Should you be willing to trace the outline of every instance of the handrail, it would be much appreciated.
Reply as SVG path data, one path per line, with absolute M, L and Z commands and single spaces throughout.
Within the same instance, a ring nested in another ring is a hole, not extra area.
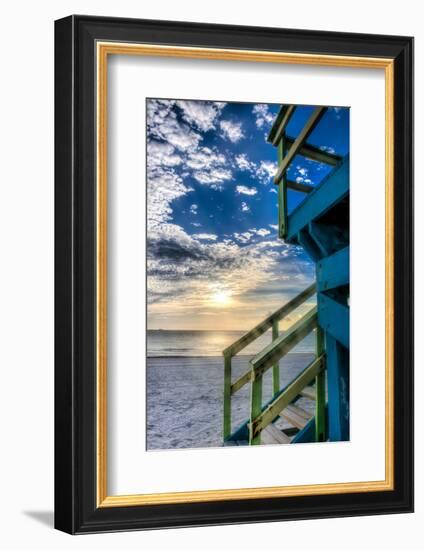
M 263 375 L 275 362 L 288 353 L 293 347 L 307 336 L 317 325 L 318 314 L 316 306 L 305 315 L 305 316 L 292 326 L 286 334 L 279 337 L 254 358 L 250 362 L 252 370 L 251 375 L 251 408 L 250 417 L 249 444 L 260 444 L 260 430 L 256 430 L 255 425 L 256 420 L 262 413 L 262 397 Z
M 262 374 L 286 354 L 310 332 L 315 328 L 317 321 L 317 308 L 313 307 L 304 317 L 292 325 L 286 333 L 280 336 L 266 347 L 250 361 L 251 369 L 237 379 L 231 386 L 231 396 L 252 379 L 254 370 L 256 376 Z
M 277 310 L 256 326 L 237 340 L 232 344 L 226 348 L 222 352 L 224 356 L 234 356 L 267 331 L 275 321 L 279 321 L 282 319 L 298 307 L 316 292 L 316 284 L 314 283 Z
M 297 322 L 291 326 L 289 330 L 267 346 L 250 361 L 252 368 L 255 373 L 255 377 L 265 372 L 278 360 L 285 355 L 311 332 L 317 325 L 317 307 L 315 306 Z
M 325 356 L 322 354 L 311 362 L 275 399 L 255 418 L 251 418 L 249 428 L 250 436 L 250 440 L 257 438 L 261 431 L 265 429 L 279 414 L 283 410 L 299 395 L 301 391 L 313 381 L 325 368 Z
M 232 357 L 272 327 L 273 331 L 273 342 L 278 338 L 278 322 L 307 300 L 311 296 L 317 291 L 315 282 L 256 326 L 251 330 L 225 349 L 223 352 L 224 358 L 224 391 L 223 414 L 223 429 L 224 439 L 228 438 L 231 434 L 231 396 L 247 383 L 251 378 L 251 370 L 248 371 L 233 383 L 231 382 L 232 372 Z M 273 383 L 274 391 L 279 383 L 279 371 L 278 360 L 273 366 Z

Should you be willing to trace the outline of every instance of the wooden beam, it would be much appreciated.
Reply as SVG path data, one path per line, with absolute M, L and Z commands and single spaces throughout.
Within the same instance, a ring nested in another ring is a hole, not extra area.
M 251 419 L 251 423 L 250 430 L 252 439 L 253 438 L 257 437 L 260 432 L 268 426 L 280 413 L 284 409 L 300 394 L 301 390 L 311 382 L 323 368 L 323 357 L 321 356 L 315 360 L 303 370 L 283 392 L 258 416 L 254 419 Z
M 281 179 L 278 188 L 278 234 L 279 238 L 284 239 L 286 235 L 287 231 L 287 179 L 285 174 Z M 286 153 L 286 149 L 285 140 L 283 136 L 278 143 L 278 166 L 281 163 L 283 158 Z
M 232 366 L 231 364 L 232 360 L 231 356 L 224 356 L 224 391 L 223 414 L 223 436 L 224 440 L 231 435 L 231 376 Z
M 289 105 L 287 108 L 281 121 L 272 140 L 272 144 L 276 147 L 283 136 L 286 128 L 295 111 L 296 107 L 295 105 Z
M 263 377 L 254 373 L 251 386 L 251 395 L 250 418 L 250 422 L 249 426 L 253 426 L 253 421 L 261 414 L 262 408 L 262 395 Z M 260 433 L 254 433 L 249 427 L 249 445 L 257 445 L 261 443 L 261 438 Z
M 317 307 L 315 306 L 305 315 L 301 319 L 291 326 L 287 332 L 265 347 L 263 351 L 256 355 L 250 362 L 251 365 L 255 372 L 255 376 L 262 374 L 267 370 L 278 360 L 289 352 L 293 347 L 307 336 L 317 325 Z
M 243 349 L 252 342 L 267 331 L 272 325 L 274 321 L 279 321 L 285 317 L 298 307 L 316 292 L 316 285 L 312 284 L 303 291 L 272 314 L 228 347 L 223 352 L 224 356 L 228 355 L 233 356 Z
M 252 373 L 250 369 L 249 371 L 248 371 L 237 379 L 231 386 L 231 395 L 232 395 L 241 389 L 244 385 L 250 381 Z
M 323 116 L 327 109 L 326 107 L 317 107 L 310 117 L 302 130 L 288 151 L 278 169 L 274 182 L 277 184 L 281 181 L 294 157 L 297 155 L 309 136 Z
M 319 291 L 326 291 L 349 283 L 349 269 L 350 265 L 349 260 L 349 246 L 346 247 L 325 258 L 323 258 L 317 263 L 316 270 L 316 276 L 318 288 Z
M 308 228 L 309 223 L 318 219 L 332 208 L 349 194 L 349 158 L 347 158 L 335 169 L 319 184 L 311 195 L 291 212 L 288 218 L 287 237 L 289 241 L 297 236 L 300 231 Z
M 349 347 L 349 307 L 328 295 L 323 293 L 318 293 L 318 311 L 319 323 L 322 328 L 339 342 L 348 349 Z
M 342 160 L 342 156 L 324 151 L 319 148 L 305 142 L 300 149 L 298 154 L 312 160 L 333 166 L 336 166 Z M 286 136 L 285 139 L 288 147 L 291 147 L 295 141 L 294 137 Z
M 280 377 L 279 360 L 273 365 L 272 370 L 273 394 L 277 394 L 280 389 Z M 279 322 L 275 320 L 272 325 L 272 340 L 274 341 L 278 338 L 279 334 Z
M 308 185 L 301 183 L 296 182 L 292 180 L 287 180 L 286 185 L 288 189 L 290 189 L 308 194 L 312 192 L 314 190 L 314 186 Z

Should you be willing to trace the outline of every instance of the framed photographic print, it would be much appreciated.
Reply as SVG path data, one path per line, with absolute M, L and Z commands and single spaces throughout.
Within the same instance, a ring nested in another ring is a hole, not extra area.
M 55 527 L 72 534 L 124 530 L 406 512 L 413 510 L 413 127 L 413 38 L 403 37 L 76 16 L 56 21 L 55 34 L 55 304 Z

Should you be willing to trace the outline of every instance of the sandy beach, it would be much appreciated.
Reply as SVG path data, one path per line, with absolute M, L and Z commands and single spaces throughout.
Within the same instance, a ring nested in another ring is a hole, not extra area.
M 165 357 L 148 357 L 147 364 L 147 450 L 179 448 L 219 447 L 223 445 L 222 437 L 223 375 L 223 356 L 195 357 L 167 356 Z M 313 358 L 312 353 L 290 353 L 280 361 L 280 387 L 284 386 L 306 366 Z M 233 429 L 246 420 L 249 414 L 249 393 L 250 385 L 246 385 L 233 398 Z M 248 370 L 249 355 L 233 358 L 233 381 Z M 264 404 L 271 397 L 272 385 L 271 370 L 264 376 L 263 400 Z M 305 399 L 304 408 L 311 408 L 311 402 Z

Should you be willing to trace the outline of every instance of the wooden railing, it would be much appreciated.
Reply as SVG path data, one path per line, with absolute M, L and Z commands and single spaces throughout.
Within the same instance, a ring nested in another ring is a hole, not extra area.
M 231 434 L 231 397 L 255 376 L 257 376 L 260 370 L 264 372 L 272 367 L 273 385 L 273 395 L 277 394 L 280 389 L 280 377 L 278 360 L 282 355 L 277 358 L 272 357 L 270 361 L 266 361 L 266 367 L 263 371 L 264 365 L 256 370 L 252 366 L 252 362 L 249 366 L 249 370 L 232 383 L 232 358 L 259 337 L 271 328 L 272 330 L 272 343 L 278 343 L 277 347 L 282 347 L 286 346 L 287 352 L 296 344 L 290 345 L 290 342 L 296 340 L 297 336 L 290 336 L 292 329 L 299 325 L 297 323 L 284 335 L 279 336 L 279 322 L 285 317 L 302 304 L 316 292 L 316 285 L 313 284 L 307 288 L 252 329 L 228 347 L 223 351 L 224 361 L 224 412 L 223 433 L 225 441 Z M 251 361 L 255 361 L 265 353 L 261 352 Z M 286 341 L 286 344 L 282 344 L 281 341 Z M 268 345 L 264 351 L 268 349 Z
M 335 167 L 343 158 L 338 155 L 327 152 L 307 143 L 307 140 L 322 118 L 327 110 L 327 107 L 316 107 L 297 137 L 293 138 L 286 135 L 286 129 L 288 124 L 296 111 L 296 106 L 292 105 L 283 105 L 275 121 L 268 137 L 268 141 L 278 148 L 278 167 L 274 182 L 278 187 L 278 195 L 279 237 L 284 238 L 287 233 L 287 190 L 291 189 L 305 193 L 311 192 L 314 188 L 312 186 L 289 180 L 287 177 L 287 172 L 296 155 L 301 155 L 315 161 L 328 164 Z
M 266 347 L 263 351 L 250 361 L 251 367 L 251 405 L 249 429 L 249 445 L 260 444 L 260 437 L 261 431 L 277 418 L 280 412 L 292 402 L 301 392 L 307 386 L 316 378 L 316 431 L 315 440 L 320 441 L 324 440 L 325 424 L 325 380 L 324 376 L 325 360 L 322 338 L 322 333 L 317 323 L 317 308 L 314 307 L 288 330 L 286 334 L 281 336 Z M 275 393 L 272 401 L 263 411 L 262 397 L 263 376 L 270 366 L 287 354 L 315 328 L 317 332 L 316 349 L 317 355 L 313 362 L 281 392 Z

